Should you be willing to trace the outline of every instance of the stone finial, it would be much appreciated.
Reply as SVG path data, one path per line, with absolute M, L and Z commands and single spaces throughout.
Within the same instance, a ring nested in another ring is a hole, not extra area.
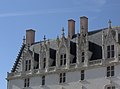
M 111 24 L 112 26 L 112 21 L 109 19 L 108 23 L 110 30 L 112 27 Z
M 64 27 L 62 27 L 62 36 L 63 38 L 65 34 L 64 31 Z
M 26 40 L 24 35 L 23 38 L 23 44 L 25 44 L 25 40 Z
M 45 34 L 43 39 L 45 40 L 43 41 L 46 41 L 46 37 Z

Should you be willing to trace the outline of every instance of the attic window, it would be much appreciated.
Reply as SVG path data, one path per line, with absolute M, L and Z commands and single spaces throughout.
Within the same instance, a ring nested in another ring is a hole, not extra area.
M 60 57 L 60 66 L 67 64 L 66 63 L 66 54 L 61 54 Z
M 113 58 L 114 56 L 114 45 L 111 45 L 107 46 L 107 58 Z
M 25 71 L 27 71 L 31 69 L 31 60 L 25 60 Z

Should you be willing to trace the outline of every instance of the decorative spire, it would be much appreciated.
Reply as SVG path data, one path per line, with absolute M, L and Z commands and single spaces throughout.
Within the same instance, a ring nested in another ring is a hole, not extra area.
M 25 44 L 25 36 L 23 36 L 23 44 Z
M 43 41 L 46 41 L 46 37 L 45 34 L 43 39 L 45 40 Z
M 59 39 L 59 36 L 57 34 L 57 39 Z
M 111 24 L 112 26 L 112 22 L 109 18 L 108 25 L 109 23 L 109 28 L 111 29 L 112 28 Z
M 58 47 L 59 47 L 60 39 L 59 41 L 59 36 L 57 34 L 57 39 L 56 39 Z
M 64 27 L 62 27 L 62 36 L 63 38 L 65 34 L 64 31 Z

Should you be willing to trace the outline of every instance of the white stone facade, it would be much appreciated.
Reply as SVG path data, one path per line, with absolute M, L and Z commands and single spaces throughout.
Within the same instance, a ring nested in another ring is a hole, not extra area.
M 109 23 L 109 27 L 104 29 L 96 30 L 97 31 L 88 32 L 88 27 L 86 27 L 88 24 L 87 17 L 82 16 L 81 19 L 81 29 L 80 33 L 76 34 L 70 33 L 71 37 L 68 36 L 67 39 L 64 35 L 64 29 L 62 29 L 62 36 L 61 38 L 57 37 L 57 39 L 51 40 L 47 40 L 44 36 L 44 41 L 38 42 L 33 42 L 33 38 L 35 37 L 31 36 L 27 36 L 29 37 L 34 37 L 28 39 L 28 42 L 24 43 L 23 44 L 19 54 L 13 67 L 12 71 L 8 74 L 7 79 L 8 85 L 8 89 L 97 89 L 120 89 L 120 36 L 120 27 L 111 27 L 111 23 Z M 28 30 L 27 32 L 31 31 L 34 36 L 35 31 L 31 30 Z M 75 32 L 73 31 L 68 31 L 71 32 Z M 72 21 L 74 20 L 69 20 Z

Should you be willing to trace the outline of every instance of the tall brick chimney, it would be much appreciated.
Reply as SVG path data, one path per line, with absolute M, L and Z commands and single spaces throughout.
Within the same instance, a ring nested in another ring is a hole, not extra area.
M 35 42 L 35 30 L 31 29 L 27 30 L 26 31 L 26 44 L 29 45 L 30 45 Z
M 86 16 L 82 16 L 81 18 L 80 16 L 80 33 L 84 33 L 84 34 L 88 32 L 88 18 Z
M 72 40 L 72 38 L 75 33 L 75 21 L 73 19 L 69 19 L 71 20 L 68 20 L 68 38 L 69 36 Z

